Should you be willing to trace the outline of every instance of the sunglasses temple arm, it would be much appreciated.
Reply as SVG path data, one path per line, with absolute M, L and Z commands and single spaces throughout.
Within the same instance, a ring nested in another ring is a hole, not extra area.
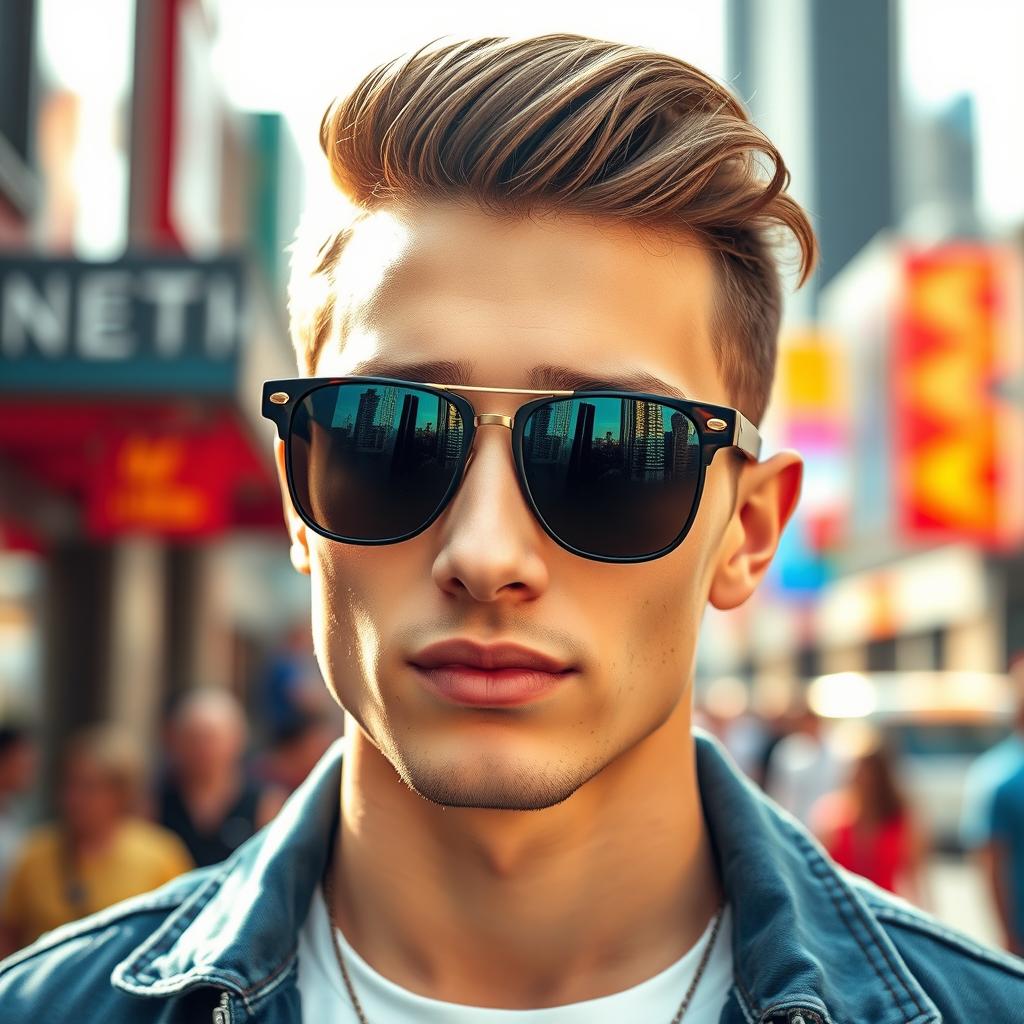
M 755 461 L 759 460 L 762 447 L 762 438 L 757 428 L 741 413 L 736 412 L 736 425 L 733 444 Z

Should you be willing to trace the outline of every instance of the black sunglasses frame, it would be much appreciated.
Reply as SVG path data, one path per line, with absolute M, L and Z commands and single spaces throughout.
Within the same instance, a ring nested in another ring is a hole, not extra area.
M 609 563 L 630 564 L 654 560 L 670 553 L 684 541 L 697 514 L 703 491 L 707 467 L 720 449 L 737 448 L 751 461 L 759 460 L 762 443 L 758 429 L 735 408 L 642 392 L 614 389 L 575 391 L 506 389 L 424 383 L 378 376 L 346 376 L 338 377 L 306 377 L 269 380 L 263 384 L 262 415 L 273 422 L 284 445 L 287 483 L 294 510 L 308 527 L 329 540 L 363 546 L 393 545 L 413 538 L 428 529 L 446 509 L 461 484 L 478 425 L 500 425 L 509 427 L 518 483 L 526 503 L 546 534 L 562 548 L 585 559 Z M 530 492 L 523 455 L 525 427 L 534 412 L 546 405 L 571 398 L 612 398 L 659 403 L 686 415 L 696 428 L 700 446 L 699 473 L 690 514 L 673 541 L 656 551 L 636 556 L 607 556 L 581 550 L 559 536 L 548 524 Z M 290 433 L 296 409 L 314 390 L 342 384 L 370 384 L 420 390 L 455 405 L 463 419 L 463 445 L 458 465 L 451 482 L 431 516 L 414 530 L 397 536 L 371 540 L 348 537 L 334 533 L 317 524 L 301 505 L 293 479 Z M 514 416 L 478 413 L 470 401 L 455 392 L 462 390 L 491 393 L 534 394 L 542 396 L 518 406 Z

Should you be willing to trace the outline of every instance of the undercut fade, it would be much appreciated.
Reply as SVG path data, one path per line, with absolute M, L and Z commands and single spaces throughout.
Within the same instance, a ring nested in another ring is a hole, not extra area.
M 680 230 L 698 238 L 711 255 L 715 265 L 714 351 L 733 402 L 755 423 L 762 419 L 772 387 L 781 314 L 780 245 L 796 242 L 798 283 L 803 285 L 815 265 L 818 247 L 806 212 L 786 193 L 790 175 L 776 147 L 751 121 L 739 102 L 719 83 L 684 61 L 645 49 L 559 33 L 523 40 L 492 38 L 430 46 L 373 70 L 350 95 L 333 101 L 322 118 L 320 140 L 334 183 L 353 211 L 343 224 L 319 225 L 315 237 L 296 240 L 289 299 L 291 330 L 301 371 L 311 373 L 329 336 L 344 343 L 344 317 L 336 317 L 338 259 L 360 219 L 389 206 L 456 199 L 471 201 L 494 213 L 523 215 L 539 208 L 609 218 L 643 227 Z

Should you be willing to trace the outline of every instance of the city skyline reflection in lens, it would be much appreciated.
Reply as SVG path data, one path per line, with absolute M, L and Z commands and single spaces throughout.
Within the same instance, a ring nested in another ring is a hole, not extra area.
M 309 394 L 296 406 L 290 434 L 292 477 L 297 499 L 306 515 L 327 532 L 357 540 L 382 540 L 414 532 L 434 514 L 457 473 L 464 440 L 464 423 L 458 408 L 443 397 L 415 388 L 377 384 L 345 383 L 322 386 Z
M 607 557 L 637 557 L 664 549 L 676 539 L 692 513 L 700 475 L 701 446 L 695 423 L 680 411 L 658 402 L 608 397 L 553 400 L 533 412 L 524 428 L 523 464 L 531 497 L 551 530 L 566 542 L 584 552 Z

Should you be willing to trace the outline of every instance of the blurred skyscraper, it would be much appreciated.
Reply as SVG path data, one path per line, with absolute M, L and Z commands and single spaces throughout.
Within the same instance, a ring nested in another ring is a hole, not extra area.
M 33 96 L 35 84 L 35 69 L 32 46 L 34 18 L 34 3 L 27 0 L 20 3 L 5 3 L 0 11 L 0 245 L 21 243 L 25 238 L 29 222 L 39 203 L 39 181 L 32 167 L 33 145 Z
M 996 172 L 1014 150 L 1010 96 L 1023 75 L 1008 63 L 987 73 L 1024 21 L 1020 7 L 986 1 L 969 13 L 958 4 L 912 0 L 835 4 L 801 0 L 730 0 L 727 7 L 728 80 L 785 157 L 793 175 L 793 194 L 812 211 L 822 246 L 822 264 L 809 289 L 788 302 L 777 389 L 764 429 L 770 446 L 790 445 L 803 451 L 808 468 L 800 510 L 784 538 L 769 591 L 730 618 L 709 615 L 709 641 L 701 650 L 703 672 L 739 672 L 751 678 L 798 681 L 818 673 L 851 669 L 1003 669 L 1014 652 L 1024 649 L 1024 425 L 1020 411 L 998 397 L 1024 376 L 1024 311 L 1019 204 L 1008 203 Z M 918 101 L 923 79 L 934 98 L 928 105 Z
M 813 0 L 783 0 L 774 4 L 758 0 L 727 0 L 727 80 L 783 154 L 793 175 L 793 194 L 812 212 L 821 247 L 821 267 L 806 292 L 793 303 L 797 312 L 813 307 L 816 294 L 882 229 L 892 224 L 896 215 L 893 176 L 893 120 L 897 105 L 896 5 L 886 0 L 862 0 L 856 3 L 820 3 Z

